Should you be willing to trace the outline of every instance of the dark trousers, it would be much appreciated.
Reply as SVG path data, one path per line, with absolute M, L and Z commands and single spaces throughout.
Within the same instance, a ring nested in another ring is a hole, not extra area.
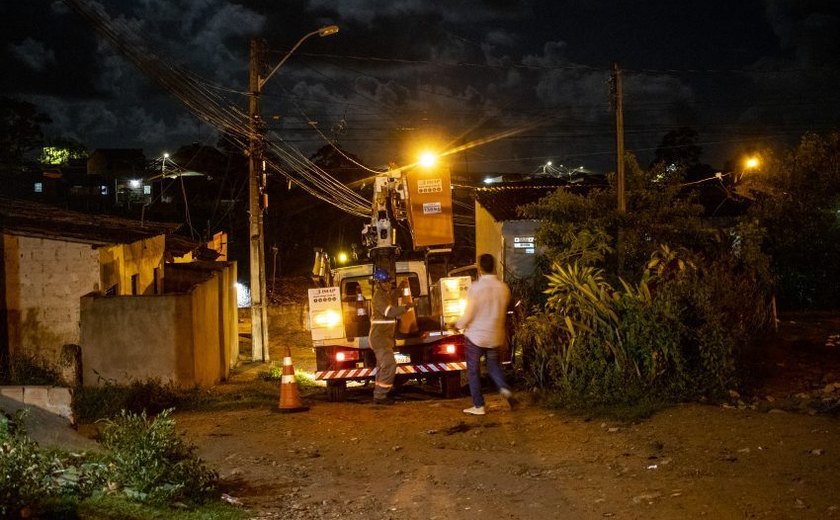
M 505 389 L 510 390 L 509 385 L 506 383 L 502 369 L 498 361 L 498 352 L 496 348 L 483 348 L 476 345 L 469 340 L 469 338 L 465 338 L 466 342 L 467 356 L 467 365 L 469 386 L 473 404 L 476 407 L 482 407 L 485 403 L 481 390 L 480 375 L 480 360 L 483 353 L 485 355 L 488 374 L 495 385 L 500 390 Z

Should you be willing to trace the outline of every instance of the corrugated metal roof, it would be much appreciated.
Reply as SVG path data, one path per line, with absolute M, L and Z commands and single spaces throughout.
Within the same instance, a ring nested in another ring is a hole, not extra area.
M 115 244 L 126 244 L 155 236 L 174 232 L 181 225 L 155 222 L 146 222 L 141 225 L 140 221 L 105 215 L 87 214 L 29 201 L 0 197 L 0 230 L 11 234 L 98 245 Z
M 477 202 L 481 204 L 497 222 L 523 219 L 518 212 L 518 208 L 523 205 L 533 203 L 558 189 L 587 190 L 597 184 L 603 185 L 603 181 L 595 180 L 588 180 L 584 182 L 570 182 L 564 179 L 551 178 L 547 179 L 532 179 L 527 181 L 495 184 L 474 189 Z

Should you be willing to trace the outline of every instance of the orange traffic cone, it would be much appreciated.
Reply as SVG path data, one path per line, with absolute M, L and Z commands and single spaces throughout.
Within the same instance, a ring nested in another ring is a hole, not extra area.
M 287 353 L 283 360 L 283 370 L 281 378 L 280 395 L 278 406 L 279 411 L 285 413 L 299 412 L 308 410 L 310 408 L 302 405 L 298 391 L 291 355 L 290 347 L 287 347 Z

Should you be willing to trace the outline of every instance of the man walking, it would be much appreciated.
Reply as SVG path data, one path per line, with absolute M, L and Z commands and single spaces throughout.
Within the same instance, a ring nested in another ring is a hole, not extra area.
M 480 360 L 483 353 L 485 355 L 488 373 L 502 396 L 512 408 L 515 404 L 510 387 L 506 382 L 498 358 L 498 348 L 503 348 L 506 342 L 505 325 L 505 318 L 510 297 L 510 290 L 495 274 L 495 258 L 489 254 L 482 254 L 479 258 L 479 279 L 472 283 L 467 295 L 467 305 L 463 315 L 456 324 L 457 328 L 465 330 L 464 334 L 466 342 L 468 379 L 473 406 L 464 410 L 464 413 L 472 415 L 485 415 L 484 400 L 481 390 L 480 377 Z
M 393 386 L 396 370 L 396 362 L 393 350 L 395 343 L 395 335 L 396 319 L 407 311 L 410 306 L 399 306 L 395 304 L 393 295 L 390 275 L 386 270 L 376 267 L 373 274 L 374 284 L 369 342 L 377 360 L 375 383 L 373 394 L 375 404 L 391 405 L 395 403 L 389 393 Z

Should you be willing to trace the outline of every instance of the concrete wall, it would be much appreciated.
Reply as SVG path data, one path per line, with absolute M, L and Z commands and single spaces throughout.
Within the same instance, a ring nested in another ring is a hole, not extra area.
M 81 298 L 81 337 L 83 386 L 97 386 L 106 382 L 125 383 L 158 378 L 165 382 L 193 381 L 191 328 L 192 318 L 190 295 L 138 296 L 124 297 L 90 294 Z
M 161 295 L 113 297 L 90 294 L 82 298 L 81 333 L 83 385 L 94 386 L 110 381 L 123 384 L 136 380 L 157 379 L 184 387 L 209 386 L 227 378 L 238 353 L 238 339 L 235 291 L 236 263 L 208 263 L 167 265 L 167 284 L 181 290 Z
M 100 273 L 103 293 L 109 288 L 116 285 L 118 295 L 132 295 L 132 276 L 137 275 L 137 295 L 155 294 L 155 286 L 161 293 L 164 260 L 165 240 L 164 234 L 151 238 L 142 240 L 129 244 L 117 244 L 109 246 L 104 246 L 99 249 Z
M 40 356 L 49 361 L 56 360 L 63 344 L 78 344 L 80 337 L 79 297 L 100 288 L 99 265 L 99 254 L 91 245 L 39 238 L 2 234 L 3 283 L 2 300 L 0 304 L 0 315 L 4 320 L 8 353 L 13 356 L 21 353 L 34 356 Z
M 132 294 L 132 275 L 137 275 L 138 294 L 151 294 L 163 285 L 162 274 L 164 235 L 124 245 L 120 244 L 98 247 L 88 244 L 55 239 L 39 238 L 3 233 L 2 238 L 2 297 L 0 304 L 0 319 L 4 319 L 3 333 L 10 357 L 20 353 L 41 357 L 49 363 L 56 363 L 63 344 L 80 344 L 80 316 L 79 297 L 94 291 L 104 291 L 113 286 L 117 286 L 119 294 Z
M 502 224 L 495 221 L 490 214 L 480 203 L 476 202 L 475 208 L 475 228 L 476 250 L 476 260 L 482 254 L 488 253 L 493 255 L 499 264 L 499 273 L 503 272 L 503 263 L 504 254 L 502 236 Z
M 201 291 L 201 295 L 195 294 L 199 298 L 208 298 L 212 300 L 212 308 L 205 310 L 208 314 L 205 320 L 216 324 L 217 339 L 222 348 L 220 362 L 229 369 L 237 363 L 239 351 L 238 337 L 238 314 L 236 289 L 237 273 L 237 264 L 233 262 L 194 262 L 187 264 L 167 264 L 166 292 L 192 292 Z M 211 291 L 203 286 L 214 284 L 215 288 Z M 209 315 L 214 309 L 217 314 L 214 318 Z

